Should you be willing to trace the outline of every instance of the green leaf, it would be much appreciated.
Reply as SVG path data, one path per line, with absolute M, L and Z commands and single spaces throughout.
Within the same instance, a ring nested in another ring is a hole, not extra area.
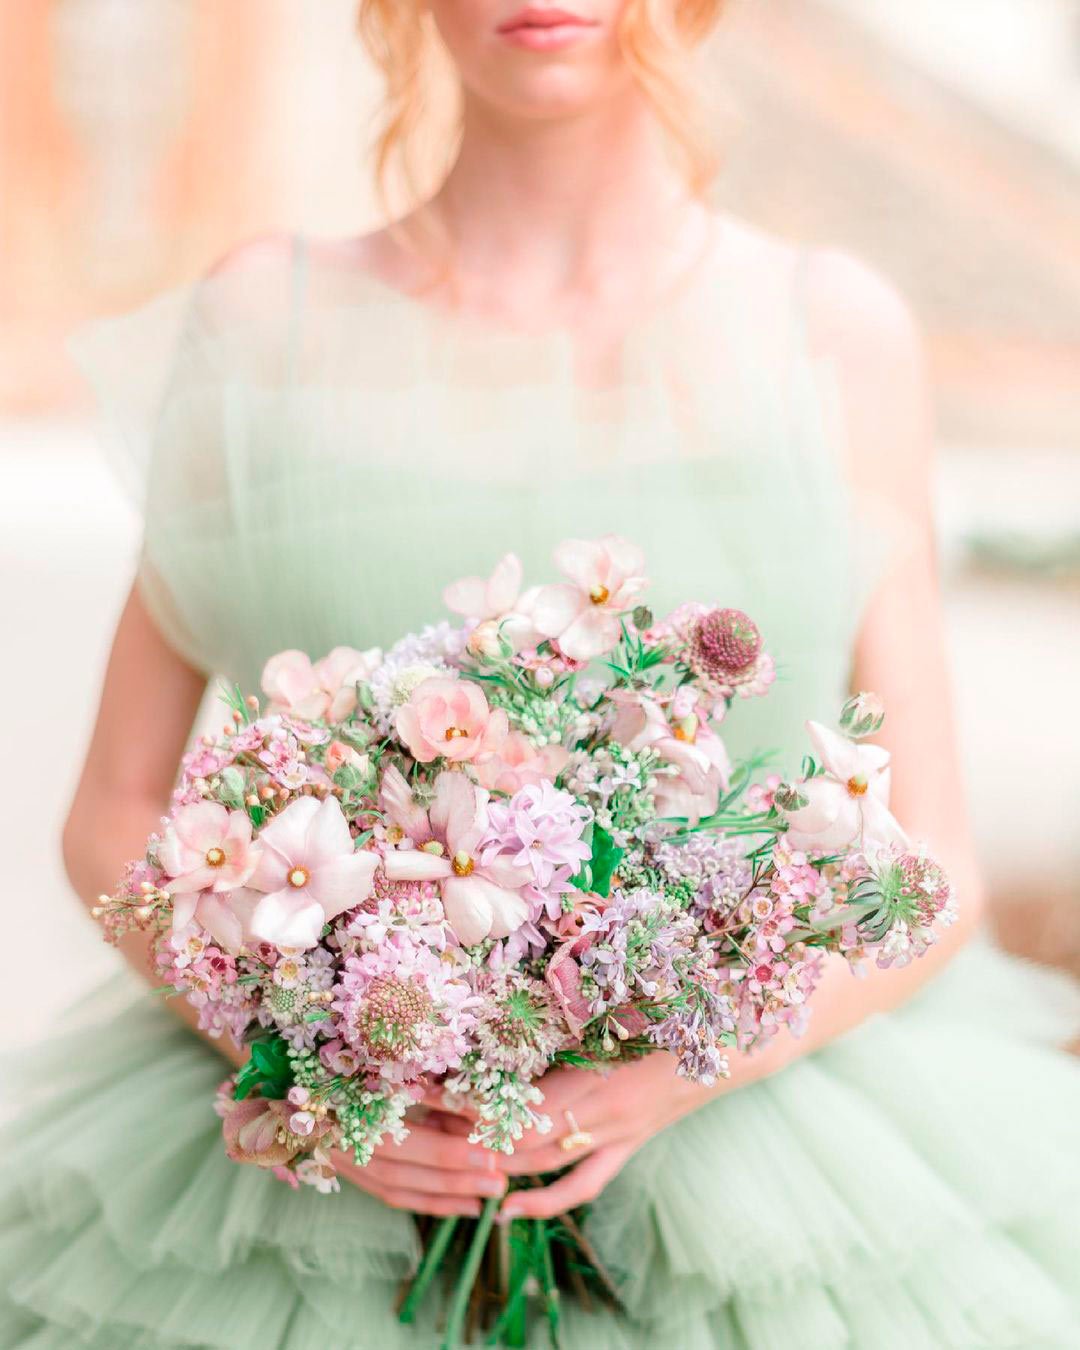
M 353 792 L 363 784 L 365 777 L 355 766 L 348 764 L 343 764 L 333 776 L 332 782 L 347 792 Z
M 293 1081 L 292 1067 L 288 1055 L 288 1044 L 276 1035 L 252 1042 L 249 1060 L 237 1073 L 234 1089 L 235 1100 L 243 1100 L 258 1088 L 261 1096 L 270 1099 L 281 1099 L 285 1097 Z
M 238 809 L 243 806 L 245 793 L 245 777 L 241 770 L 234 765 L 230 765 L 223 769 L 219 777 L 220 786 L 219 795 L 222 802 L 231 808 Z
M 593 837 L 593 850 L 591 862 L 593 889 L 599 896 L 606 897 L 610 894 L 611 879 L 626 850 L 616 846 L 611 835 L 601 827 L 595 827 Z

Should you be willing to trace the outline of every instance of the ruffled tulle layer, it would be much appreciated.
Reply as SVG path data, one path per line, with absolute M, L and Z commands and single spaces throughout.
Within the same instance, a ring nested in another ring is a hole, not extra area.
M 772 1078 L 714 1101 L 641 1150 L 593 1209 L 590 1236 L 620 1280 L 629 1318 L 567 1307 L 563 1338 L 569 1350 L 698 1350 L 916 1350 L 933 1347 L 1076 1350 L 1080 1343 L 1080 1063 L 1052 1047 L 1080 1028 L 1080 994 L 1074 985 L 981 946 L 972 946 L 919 998 Z M 0 1213 L 0 1345 L 27 1350 L 89 1345 L 98 1350 L 198 1346 L 295 1350 L 432 1346 L 436 1328 L 402 1329 L 393 1318 L 393 1298 L 417 1257 L 411 1220 L 350 1188 L 334 1198 L 292 1191 L 255 1169 L 235 1167 L 224 1158 L 210 1100 L 223 1071 L 216 1055 L 174 1022 L 167 1011 L 141 1002 L 118 1017 L 61 1038 L 23 1062 L 25 1112 L 6 1131 Z

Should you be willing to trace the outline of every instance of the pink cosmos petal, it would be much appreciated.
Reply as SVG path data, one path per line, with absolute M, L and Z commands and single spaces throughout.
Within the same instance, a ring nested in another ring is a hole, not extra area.
M 210 848 L 218 844 L 227 831 L 229 821 L 227 808 L 219 803 L 204 801 L 184 807 L 178 812 L 173 822 L 173 827 L 180 842 L 197 852 L 204 854 Z
M 322 804 L 312 796 L 302 796 L 295 799 L 281 812 L 270 820 L 263 828 L 260 834 L 260 842 L 287 858 L 291 858 L 303 849 L 308 827 Z
M 644 583 L 645 557 L 643 550 L 638 546 L 620 536 L 614 535 L 605 535 L 600 542 L 612 566 L 622 579 L 632 579 Z
M 607 566 L 607 553 L 602 543 L 596 541 L 566 540 L 559 544 L 554 551 L 554 560 L 559 570 L 573 581 L 579 590 L 588 593 L 594 586 L 606 585 L 608 579 Z
M 305 851 L 307 865 L 313 869 L 320 869 L 325 862 L 353 852 L 353 843 L 347 822 L 336 797 L 328 796 L 313 814 L 306 831 Z
M 416 849 L 398 849 L 386 853 L 383 858 L 383 869 L 387 878 L 392 881 L 424 881 L 441 879 L 452 875 L 452 866 L 448 857 Z
M 491 911 L 491 922 L 486 936 L 497 938 L 508 936 L 527 920 L 529 909 L 528 903 L 519 891 L 502 887 L 489 880 L 484 874 L 475 873 L 463 878 L 452 877 L 443 883 L 442 891 L 447 913 L 450 918 L 449 896 L 461 896 L 464 891 L 471 897 L 481 897 Z
M 480 942 L 491 933 L 494 918 L 492 905 L 482 888 L 468 885 L 471 879 L 450 878 L 443 885 L 443 905 L 448 923 L 460 942 L 467 947 Z
M 445 587 L 442 594 L 443 601 L 448 609 L 464 617 L 481 619 L 487 617 L 487 584 L 482 577 L 473 576 L 451 583 Z
M 808 721 L 806 727 L 817 758 L 826 770 L 844 783 L 861 771 L 859 749 L 857 744 L 814 721 Z
M 496 565 L 487 586 L 487 603 L 489 614 L 482 617 L 497 617 L 509 611 L 517 601 L 523 576 L 522 564 L 515 554 L 507 553 Z
M 436 780 L 434 801 L 430 810 L 430 819 L 433 831 L 445 840 L 450 855 L 462 850 L 472 853 L 487 824 L 486 807 L 489 796 L 485 790 L 476 788 L 461 772 L 445 772 Z
M 909 838 L 899 823 L 883 803 L 868 793 L 862 800 L 862 843 L 866 846 L 881 846 L 896 844 L 905 847 L 909 846 Z
M 399 827 L 410 840 L 417 844 L 425 843 L 433 836 L 427 812 L 415 802 L 407 781 L 398 769 L 392 765 L 384 771 L 380 786 L 380 805 L 393 824 Z
M 558 638 L 589 603 L 586 595 L 573 585 L 555 584 L 540 588 L 533 603 L 530 618 L 537 631 L 549 638 Z
M 186 927 L 194 918 L 200 897 L 199 892 L 194 891 L 173 895 L 172 928 L 174 932 Z
M 589 605 L 564 632 L 556 635 L 560 648 L 565 655 L 575 660 L 588 661 L 611 651 L 619 642 L 621 635 L 621 626 L 617 615 L 598 606 Z
M 244 928 L 240 918 L 233 910 L 227 898 L 217 895 L 205 895 L 198 907 L 198 919 L 200 924 L 223 949 L 235 954 L 244 943 Z
M 362 903 L 372 893 L 374 876 L 379 860 L 375 853 L 362 850 L 349 855 L 330 858 L 317 864 L 304 890 L 322 907 L 324 917 L 328 922 L 344 911 Z
M 318 944 L 325 921 L 322 907 L 302 891 L 289 888 L 265 895 L 256 906 L 251 919 L 251 931 L 254 937 L 278 947 L 292 947 L 306 950 Z

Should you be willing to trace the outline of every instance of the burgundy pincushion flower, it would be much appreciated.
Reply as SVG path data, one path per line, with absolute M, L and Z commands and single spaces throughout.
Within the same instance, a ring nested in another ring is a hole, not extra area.
M 689 663 L 697 673 L 722 682 L 750 667 L 756 660 L 762 650 L 762 638 L 755 624 L 745 613 L 736 609 L 726 608 L 707 612 L 694 624 L 690 639 Z

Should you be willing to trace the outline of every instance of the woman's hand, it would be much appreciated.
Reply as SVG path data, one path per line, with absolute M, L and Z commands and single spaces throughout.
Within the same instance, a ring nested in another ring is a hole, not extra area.
M 383 1143 L 366 1166 L 358 1166 L 343 1152 L 334 1153 L 334 1163 L 341 1177 L 394 1208 L 438 1216 L 479 1216 L 483 1199 L 503 1194 L 508 1184 L 506 1175 L 498 1169 L 496 1155 L 481 1146 L 469 1144 L 465 1138 L 444 1128 L 445 1117 L 439 1112 L 426 1112 L 408 1121 L 410 1133 L 400 1145 L 390 1141 Z
M 516 1145 L 513 1155 L 497 1155 L 496 1167 L 507 1177 L 550 1173 L 576 1163 L 566 1175 L 544 1187 L 513 1192 L 500 1208 L 500 1221 L 521 1217 L 552 1217 L 595 1199 L 639 1147 L 668 1125 L 706 1102 L 718 1089 L 708 1089 L 677 1076 L 674 1057 L 657 1051 L 642 1059 L 619 1066 L 607 1074 L 572 1067 L 550 1071 L 537 1083 L 544 1095 L 542 1110 L 553 1120 L 551 1133 L 528 1131 Z M 561 1141 L 576 1131 L 591 1134 L 592 1143 L 574 1150 L 563 1149 Z M 461 1117 L 445 1127 L 462 1136 L 471 1127 L 471 1120 Z

